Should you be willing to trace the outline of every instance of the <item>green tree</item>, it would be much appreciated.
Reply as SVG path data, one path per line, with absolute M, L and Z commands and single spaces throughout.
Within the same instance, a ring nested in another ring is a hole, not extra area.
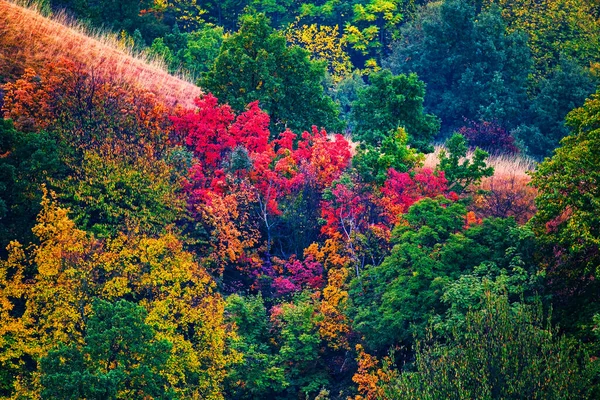
M 35 224 L 37 215 L 40 210 L 40 203 L 42 196 L 40 185 L 65 174 L 68 170 L 61 159 L 61 148 L 52 134 L 44 132 L 36 133 L 25 133 L 15 130 L 11 120 L 0 120 L 0 254 L 2 254 L 10 241 L 15 240 L 28 244 L 33 238 L 31 229 Z
M 472 120 L 495 120 L 510 130 L 519 124 L 527 99 L 526 91 L 528 75 L 532 64 L 526 36 L 518 32 L 507 34 L 505 24 L 498 8 L 492 8 L 478 14 L 476 8 L 466 1 L 455 0 L 431 3 L 416 16 L 414 21 L 406 25 L 402 31 L 402 39 L 393 45 L 393 52 L 385 64 L 395 73 L 416 72 L 427 85 L 425 100 L 426 109 L 441 118 L 443 132 L 448 133 L 464 124 L 464 118 Z
M 590 362 L 589 356 L 580 343 L 559 334 L 545 319 L 539 302 L 531 306 L 511 307 L 506 296 L 488 295 L 483 297 L 481 310 L 467 313 L 465 326 L 460 330 L 455 330 L 447 339 L 446 345 L 442 340 L 431 343 L 422 343 L 418 348 L 415 366 L 416 372 L 402 374 L 384 390 L 387 398 L 428 399 L 448 398 L 457 399 L 523 399 L 557 399 L 590 398 L 596 362 Z
M 43 386 L 42 397 L 52 399 L 143 399 L 148 397 L 168 399 L 175 397 L 167 380 L 162 374 L 166 369 L 172 345 L 168 341 L 158 339 L 153 328 L 145 323 L 147 313 L 144 308 L 124 300 L 120 300 L 114 303 L 98 300 L 93 304 L 93 313 L 87 322 L 83 345 L 63 345 L 51 351 L 41 361 L 41 381 Z
M 269 319 L 262 297 L 233 295 L 228 298 L 226 309 L 230 323 L 234 323 L 238 329 L 239 339 L 231 345 L 243 354 L 243 362 L 233 368 L 229 377 L 228 394 L 230 398 L 266 398 L 289 399 L 298 398 L 301 392 L 303 397 L 314 395 L 330 382 L 328 372 L 323 362 L 323 341 L 319 332 L 319 323 L 323 318 L 318 312 L 318 303 L 306 291 L 294 297 L 290 302 L 274 305 Z
M 485 160 L 489 157 L 488 153 L 476 147 L 471 161 L 466 157 L 468 150 L 467 144 L 465 138 L 456 132 L 451 138 L 446 141 L 445 148 L 441 150 L 439 157 L 440 162 L 438 166 L 439 170 L 444 171 L 446 179 L 448 180 L 448 189 L 459 194 L 469 190 L 470 186 L 478 184 L 483 177 L 488 177 L 493 175 L 494 171 L 492 167 L 487 167 Z
M 484 262 L 493 263 L 499 268 L 511 269 L 510 264 L 515 255 L 506 250 L 514 245 L 511 230 L 516 226 L 513 220 L 492 219 L 486 220 L 480 225 L 474 225 L 466 229 L 466 210 L 464 206 L 440 197 L 436 199 L 424 199 L 412 206 L 404 217 L 404 221 L 395 228 L 392 239 L 395 246 L 380 266 L 367 267 L 360 278 L 356 278 L 351 282 L 350 297 L 351 301 L 350 314 L 354 322 L 354 329 L 365 336 L 368 346 L 374 349 L 384 350 L 391 345 L 400 343 L 411 345 L 414 335 L 422 337 L 431 318 L 444 315 L 449 307 L 441 299 L 446 286 Z
M 600 34 L 597 7 L 597 1 L 583 0 L 486 0 L 487 5 L 498 5 L 506 22 L 509 32 L 522 31 L 529 37 L 528 46 L 531 50 L 535 64 L 533 80 L 537 82 L 541 78 L 548 77 L 560 63 L 562 58 L 567 58 L 586 68 L 592 63 L 600 62 Z
M 203 73 L 211 69 L 218 55 L 223 39 L 223 29 L 218 27 L 204 26 L 192 32 L 181 33 L 176 25 L 171 33 L 165 35 L 154 40 L 150 48 L 150 53 L 164 59 L 172 72 L 177 72 L 183 69 L 185 72 L 189 73 L 194 77 L 198 77 Z
M 243 361 L 233 367 L 228 376 L 226 389 L 230 398 L 261 398 L 272 397 L 274 393 L 281 392 L 287 385 L 283 366 L 276 363 L 275 356 L 275 347 L 269 343 L 269 320 L 262 296 L 242 296 L 234 294 L 227 298 L 225 310 L 228 317 L 227 322 L 235 324 L 239 339 L 230 344 L 243 355 Z
M 73 207 L 76 221 L 83 227 L 100 237 L 114 236 L 121 232 L 155 234 L 163 232 L 165 228 L 184 215 L 183 202 L 179 195 L 180 182 L 173 182 L 173 169 L 163 160 L 156 160 L 86 151 L 80 165 L 74 168 L 74 173 L 62 181 L 57 183 L 63 190 L 63 201 Z
M 287 128 L 298 131 L 307 130 L 314 124 L 333 132 L 341 128 L 336 105 L 324 92 L 322 82 L 325 72 L 325 65 L 321 62 L 310 61 L 308 52 L 297 46 L 288 47 L 284 36 L 271 28 L 264 14 L 244 15 L 240 20 L 241 25 L 239 31 L 224 40 L 222 47 L 213 67 L 200 82 L 201 86 L 211 92 L 223 102 L 229 103 L 235 111 L 242 112 L 251 101 L 259 100 L 261 109 L 267 112 L 271 119 L 271 131 L 277 134 Z
M 408 144 L 420 151 L 425 152 L 432 151 L 431 141 L 439 129 L 439 121 L 434 115 L 424 113 L 423 103 L 425 94 L 425 85 L 415 74 L 394 76 L 388 69 L 370 75 L 370 85 L 358 91 L 358 98 L 353 104 L 352 118 L 355 124 L 353 138 L 358 141 L 375 146 L 380 145 L 387 136 L 394 134 L 399 127 L 404 128 L 408 134 Z
M 532 183 L 538 190 L 536 205 L 538 210 L 531 222 L 532 228 L 546 247 L 548 274 L 553 283 L 552 288 L 556 295 L 558 312 L 565 317 L 562 324 L 583 329 L 586 336 L 590 336 L 589 323 L 593 314 L 598 312 L 599 291 L 597 282 L 600 270 L 600 93 L 596 93 L 589 98 L 583 107 L 573 110 L 567 117 L 567 125 L 573 133 L 564 138 L 552 157 L 541 163 L 533 176 Z
M 398 128 L 395 134 L 391 133 L 384 138 L 380 146 L 376 147 L 367 143 L 361 143 L 357 148 L 357 153 L 352 159 L 352 165 L 357 171 L 364 182 L 369 183 L 375 182 L 379 185 L 383 185 L 388 177 L 388 170 L 392 168 L 399 172 L 405 172 L 419 165 L 423 159 L 423 155 L 408 146 L 408 136 L 403 128 Z
M 565 118 L 569 111 L 582 106 L 586 98 L 590 96 L 596 89 L 597 80 L 589 70 L 578 65 L 572 60 L 562 59 L 560 64 L 556 66 L 549 76 L 540 80 L 535 97 L 530 104 L 524 124 L 513 131 L 514 137 L 523 144 L 529 154 L 539 158 L 551 155 L 552 150 L 558 147 L 561 139 L 569 134 L 569 130 L 565 123 Z

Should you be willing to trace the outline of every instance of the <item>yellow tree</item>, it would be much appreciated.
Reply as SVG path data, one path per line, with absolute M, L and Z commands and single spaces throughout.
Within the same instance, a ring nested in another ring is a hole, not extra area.
M 591 63 L 600 61 L 600 27 L 599 22 L 595 15 L 593 6 L 590 1 L 580 0 L 486 0 L 487 6 L 498 5 L 502 11 L 502 15 L 507 22 L 509 32 L 520 30 L 525 32 L 529 38 L 529 43 L 536 65 L 536 70 L 543 76 L 547 75 L 556 65 L 561 55 L 579 61 L 584 67 Z
M 330 26 L 313 24 L 309 25 L 300 25 L 297 20 L 294 24 L 290 25 L 286 31 L 286 38 L 289 43 L 303 47 L 311 53 L 313 59 L 325 61 L 334 83 L 338 82 L 351 73 L 353 67 L 349 56 L 346 51 L 347 41 L 345 35 L 340 35 L 339 29 L 338 25 Z
M 338 239 L 328 239 L 322 247 L 314 243 L 305 250 L 305 257 L 312 255 L 316 261 L 320 262 L 325 268 L 327 272 L 327 284 L 322 293 L 322 298 L 319 304 L 319 312 L 323 317 L 319 322 L 319 334 L 333 350 L 338 350 L 342 349 L 349 350 L 348 335 L 350 332 L 350 322 L 344 314 L 346 304 L 348 299 L 347 284 L 349 273 L 349 266 L 351 262 L 351 258 L 345 254 L 346 252 L 344 243 Z
M 228 364 L 237 361 L 237 355 L 226 353 L 225 340 L 236 336 L 226 328 L 223 318 L 224 301 L 215 290 L 214 281 L 194 259 L 192 254 L 184 250 L 182 242 L 173 234 L 168 232 L 153 238 L 121 235 L 102 241 L 77 228 L 68 215 L 68 210 L 57 206 L 53 196 L 45 191 L 41 212 L 34 230 L 39 242 L 26 250 L 16 242 L 10 243 L 8 260 L 0 262 L 0 345 L 3 350 L 0 356 L 0 364 L 4 370 L 10 370 L 10 376 L 6 378 L 16 396 L 35 397 L 40 393 L 39 373 L 35 363 L 60 344 L 80 345 L 94 298 L 115 301 L 122 298 L 134 301 L 149 311 L 145 322 L 156 328 L 158 338 L 173 344 L 165 378 L 181 396 L 192 398 L 222 399 L 221 384 Z

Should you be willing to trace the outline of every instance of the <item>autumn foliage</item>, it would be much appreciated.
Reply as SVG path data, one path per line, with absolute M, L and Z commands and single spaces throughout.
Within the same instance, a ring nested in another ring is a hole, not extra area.
M 29 60 L 27 51 L 22 62 L 3 77 L 0 131 L 0 337 L 0 398 L 190 398 L 357 399 L 418 398 L 425 393 L 454 389 L 464 397 L 500 387 L 514 394 L 561 376 L 579 393 L 589 393 L 597 352 L 596 269 L 598 234 L 594 221 L 596 185 L 585 164 L 595 161 L 598 96 L 570 115 L 569 126 L 577 133 L 533 175 L 533 185 L 527 171 L 534 165 L 500 164 L 518 153 L 514 137 L 498 122 L 469 122 L 424 163 L 440 122 L 424 106 L 426 86 L 416 74 L 397 75 L 363 59 L 371 74 L 354 93 L 335 93 L 353 104 L 354 137 L 314 125 L 302 131 L 268 108 L 264 98 L 234 105 L 170 77 L 166 80 L 194 97 L 173 101 L 168 91 L 143 70 L 138 79 L 131 79 L 132 69 L 93 69 L 80 57 Z M 288 31 L 288 40 L 309 50 L 320 72 L 327 62 L 332 82 L 312 75 L 317 92 L 341 90 L 352 65 L 346 44 L 365 57 L 400 34 L 401 11 L 408 16 L 418 11 L 394 1 L 366 1 L 346 10 L 356 17 L 344 30 L 322 24 L 343 1 L 304 5 L 300 31 Z M 176 18 L 187 31 L 204 25 L 199 2 L 145 2 L 141 18 Z M 264 14 L 242 18 L 288 54 L 284 36 L 274 31 Z M 278 108 L 279 80 L 295 62 L 288 60 L 275 70 L 269 93 L 270 107 Z M 269 54 L 257 51 L 245 69 L 249 83 L 259 90 L 264 80 L 254 80 L 253 62 L 269 67 Z M 34 12 L 0 0 L 0 23 L 24 13 Z M 166 49 L 184 39 L 191 43 L 194 32 L 181 33 L 178 28 L 160 38 Z M 553 300 L 567 325 L 563 332 L 552 327 L 547 315 Z M 575 323 L 568 311 L 578 295 L 590 300 Z M 18 34 L 0 38 L 0 50 L 13 55 Z M 510 375 L 534 367 L 530 381 Z M 35 35 L 44 38 L 55 23 L 46 22 Z M 252 31 L 245 31 L 242 44 L 252 51 Z M 561 177 L 561 159 L 575 181 Z M 290 50 L 308 61 L 308 51 Z M 492 344 L 480 339 L 488 334 L 498 339 Z M 538 386 L 554 391 L 560 382 Z M 522 25 L 521 16 L 512 16 L 514 26 Z M 501 154 L 492 159 L 481 147 Z M 271 15 L 280 15 L 281 9 L 272 4 Z M 441 13 L 437 2 L 426 10 Z M 578 190 L 564 191 L 561 182 Z M 527 354 L 527 366 L 518 355 Z

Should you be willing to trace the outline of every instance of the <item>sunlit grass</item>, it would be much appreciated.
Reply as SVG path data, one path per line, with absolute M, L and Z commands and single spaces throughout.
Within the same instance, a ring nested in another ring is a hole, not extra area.
M 494 176 L 507 176 L 528 177 L 528 172 L 533 171 L 537 164 L 534 160 L 528 157 L 520 155 L 515 155 L 502 154 L 498 155 L 491 155 L 486 163 L 494 168 Z M 433 169 L 439 164 L 439 156 L 442 146 L 436 146 L 434 152 L 426 155 L 423 167 Z M 471 157 L 473 153 L 468 153 L 467 158 Z
M 97 75 L 135 85 L 140 85 L 153 92 L 162 100 L 171 105 L 179 104 L 191 107 L 193 99 L 203 92 L 183 75 L 175 76 L 168 73 L 166 66 L 162 60 L 155 59 L 143 53 L 137 53 L 123 44 L 117 35 L 90 29 L 62 14 L 45 17 L 35 5 L 29 5 L 21 1 L 0 0 L 0 70 L 19 75 L 27 67 L 40 68 L 49 61 L 55 61 L 62 57 L 81 64 Z

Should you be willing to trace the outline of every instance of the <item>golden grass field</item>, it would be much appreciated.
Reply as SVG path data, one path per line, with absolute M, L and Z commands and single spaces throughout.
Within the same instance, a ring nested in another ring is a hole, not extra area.
M 115 35 L 91 31 L 61 15 L 46 17 L 37 9 L 16 1 L 0 0 L 0 70 L 5 74 L 5 78 L 14 79 L 23 73 L 24 69 L 30 67 L 36 69 L 43 67 L 46 63 L 62 58 L 68 59 L 84 66 L 94 73 L 104 77 L 121 81 L 127 84 L 140 85 L 152 92 L 167 104 L 172 105 L 192 106 L 194 98 L 202 93 L 201 89 L 182 76 L 178 77 L 168 73 L 166 67 L 158 60 L 154 60 L 142 54 L 136 54 L 123 46 Z
M 486 163 L 494 168 L 494 176 L 483 178 L 479 187 L 484 192 L 475 195 L 471 208 L 481 217 L 513 217 L 522 224 L 528 221 L 536 212 L 535 201 L 537 190 L 529 184 L 531 180 L 529 173 L 535 170 L 537 163 L 532 159 L 519 155 L 491 155 Z M 439 154 L 442 148 L 441 146 L 436 146 L 435 152 L 425 156 L 424 168 L 434 169 L 439 161 Z
M 488 159 L 486 163 L 494 168 L 494 176 L 509 176 L 528 177 L 528 172 L 533 171 L 537 164 L 533 159 L 518 155 L 491 155 Z M 425 161 L 423 167 L 433 169 L 436 167 L 439 161 L 439 155 L 442 148 L 441 146 L 436 146 L 435 151 L 432 153 L 426 155 Z M 469 153 L 466 157 L 470 157 Z

